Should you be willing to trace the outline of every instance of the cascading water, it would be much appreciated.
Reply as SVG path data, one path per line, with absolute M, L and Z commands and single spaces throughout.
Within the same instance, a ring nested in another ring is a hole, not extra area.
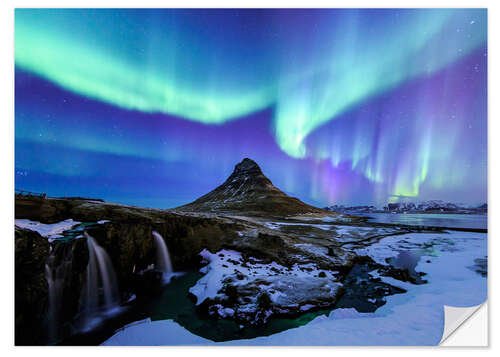
M 110 258 L 106 252 L 88 233 L 84 232 L 86 238 L 89 255 L 86 278 L 86 283 L 83 296 L 83 305 L 84 327 L 91 328 L 91 323 L 96 317 L 118 305 L 119 301 L 119 294 L 116 276 Z
M 51 253 L 47 259 L 45 267 L 45 277 L 48 284 L 48 312 L 47 317 L 48 331 L 48 338 L 49 342 L 55 342 L 60 335 L 58 330 L 61 323 L 61 311 L 64 301 L 64 288 L 68 285 L 68 281 L 71 277 L 73 254 L 72 246 L 65 244 L 51 248 Z
M 168 275 L 173 273 L 173 269 L 170 258 L 167 246 L 161 235 L 157 232 L 153 230 L 152 235 L 153 235 L 156 247 L 156 256 L 157 254 L 155 268 L 159 270 Z
M 53 308 L 56 306 L 55 301 L 55 288 L 53 274 L 48 264 L 45 264 L 45 277 L 47 281 L 48 287 L 48 315 L 47 322 L 48 320 L 49 337 L 49 341 L 54 340 L 55 336 L 55 330 L 57 327 L 56 323 L 57 319 L 56 313 Z

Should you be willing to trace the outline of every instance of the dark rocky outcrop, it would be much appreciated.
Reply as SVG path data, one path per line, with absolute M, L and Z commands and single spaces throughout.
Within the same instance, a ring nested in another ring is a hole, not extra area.
M 45 263 L 49 253 L 49 243 L 37 233 L 29 230 L 15 228 L 15 341 L 16 345 L 37 344 L 42 337 L 44 315 L 47 309 L 48 297 L 48 288 L 45 276 Z
M 45 223 L 54 223 L 71 218 L 77 221 L 86 222 L 94 222 L 102 220 L 136 221 L 142 219 L 155 219 L 163 217 L 167 211 L 156 209 L 146 208 L 123 205 L 105 202 L 100 200 L 84 199 L 52 198 L 47 198 L 23 196 L 15 196 L 15 218 L 20 219 L 24 218 Z
M 54 297 L 53 306 L 57 312 L 51 311 L 49 306 L 47 311 L 46 322 L 46 326 L 50 329 L 55 325 L 63 332 L 59 333 L 49 332 L 56 335 L 67 335 L 71 333 L 72 329 L 72 322 L 74 318 L 81 310 L 81 301 L 82 291 L 86 282 L 86 274 L 89 257 L 86 239 L 78 239 L 66 242 L 60 242 L 56 241 L 52 243 L 52 251 L 47 260 L 48 272 L 53 275 L 52 279 L 56 278 L 63 282 L 59 291 L 52 291 L 58 295 Z

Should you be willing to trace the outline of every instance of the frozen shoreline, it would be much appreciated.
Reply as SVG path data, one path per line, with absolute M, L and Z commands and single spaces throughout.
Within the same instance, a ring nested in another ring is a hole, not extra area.
M 359 313 L 354 309 L 338 309 L 331 312 L 329 316 L 320 316 L 306 325 L 269 336 L 246 340 L 237 340 L 220 343 L 226 345 L 437 345 L 442 336 L 444 314 L 443 305 L 467 307 L 480 304 L 487 299 L 487 280 L 471 268 L 475 259 L 487 257 L 487 235 L 482 233 L 450 232 L 434 234 L 416 233 L 387 237 L 377 243 L 358 251 L 358 254 L 371 256 L 375 261 L 381 262 L 388 258 L 396 256 L 400 251 L 420 250 L 421 258 L 415 270 L 426 272 L 424 279 L 428 280 L 427 284 L 415 285 L 386 277 L 381 277 L 386 283 L 406 289 L 407 293 L 387 297 L 387 303 L 373 313 Z M 172 320 L 145 322 L 145 323 L 124 328 L 106 341 L 103 345 L 206 345 L 215 343 L 190 333 Z

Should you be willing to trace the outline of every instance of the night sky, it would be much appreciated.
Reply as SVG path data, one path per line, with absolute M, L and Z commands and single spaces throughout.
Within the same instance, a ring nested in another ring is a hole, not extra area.
M 390 201 L 439 199 L 476 205 L 487 201 L 487 10 L 158 10 L 16 10 L 15 16 L 15 158 L 16 188 L 46 193 L 51 196 L 86 196 L 135 205 L 169 208 L 188 203 L 222 183 L 244 157 L 253 158 L 277 187 L 305 202 L 321 206 L 333 204 L 373 204 L 381 206 Z

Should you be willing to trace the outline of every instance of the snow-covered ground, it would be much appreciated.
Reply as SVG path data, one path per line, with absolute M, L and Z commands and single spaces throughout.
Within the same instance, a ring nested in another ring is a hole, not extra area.
M 268 228 L 276 230 L 280 230 L 281 226 L 308 226 L 328 231 L 335 229 L 335 226 L 329 225 L 316 224 L 304 223 L 300 223 L 280 222 L 267 222 L 263 224 Z
M 215 305 L 218 309 L 214 312 L 223 317 L 237 316 L 250 321 L 258 310 L 258 296 L 263 293 L 267 293 L 274 306 L 282 312 L 299 309 L 311 302 L 312 299 L 326 299 L 334 297 L 341 285 L 337 281 L 336 272 L 320 270 L 312 263 L 300 265 L 296 264 L 289 269 L 275 262 L 265 265 L 255 258 L 250 262 L 243 259 L 241 253 L 231 250 L 222 250 L 216 253 L 211 253 L 204 249 L 200 254 L 209 264 L 200 270 L 205 274 L 189 291 L 197 297 L 197 306 L 206 299 L 225 298 L 225 294 L 221 292 L 224 286 L 228 284 L 237 288 L 240 297 L 245 297 L 246 302 L 238 304 L 238 310 L 220 305 Z M 265 319 L 271 315 L 272 311 L 266 311 Z M 323 277 L 317 276 L 321 272 L 325 273 Z
M 308 227 L 320 229 L 329 232 L 332 238 L 337 242 L 347 243 L 359 241 L 361 239 L 390 234 L 397 232 L 397 229 L 389 227 L 375 227 L 359 226 L 336 224 L 337 225 L 327 224 L 305 223 L 277 222 L 265 222 L 263 225 L 270 229 L 277 230 L 281 230 L 285 227 L 290 227 L 297 226 L 301 228 L 304 227 Z
M 302 220 L 303 222 L 314 221 L 319 220 L 325 222 L 344 222 L 349 223 L 353 221 L 353 217 L 342 214 L 334 213 L 331 214 L 326 216 L 319 216 L 315 214 L 307 214 L 307 213 L 302 215 L 296 216 L 287 217 L 286 219 Z
M 46 224 L 36 221 L 32 221 L 28 219 L 15 219 L 15 225 L 21 228 L 24 228 L 38 232 L 41 236 L 46 237 L 50 241 L 54 240 L 55 238 L 59 238 L 63 237 L 62 232 L 70 229 L 74 226 L 81 223 L 81 222 L 76 221 L 69 219 L 57 223 L 51 224 Z
M 487 299 L 487 280 L 471 268 L 475 259 L 487 257 L 487 235 L 479 233 L 449 232 L 449 234 L 420 234 L 416 233 L 387 237 L 367 248 L 358 251 L 358 254 L 368 255 L 378 262 L 386 264 L 385 258 L 398 256 L 399 252 L 409 251 L 417 251 L 421 257 L 415 269 L 426 274 L 423 278 L 427 280 L 428 284 L 416 285 L 406 283 L 387 277 L 381 277 L 386 283 L 406 289 L 408 293 L 388 296 L 386 304 L 373 313 L 359 313 L 354 309 L 338 309 L 331 312 L 329 316 L 319 316 L 306 325 L 269 336 L 246 340 L 227 341 L 222 344 L 231 345 L 437 345 L 443 333 L 444 315 L 443 305 L 464 307 L 478 305 Z M 194 335 L 171 320 L 144 323 L 122 329 L 103 344 L 110 345 L 186 345 L 213 344 L 213 342 Z
M 114 346 L 151 346 L 174 345 L 202 345 L 213 344 L 213 342 L 191 333 L 172 320 L 152 321 L 149 318 L 126 326 L 101 345 Z

